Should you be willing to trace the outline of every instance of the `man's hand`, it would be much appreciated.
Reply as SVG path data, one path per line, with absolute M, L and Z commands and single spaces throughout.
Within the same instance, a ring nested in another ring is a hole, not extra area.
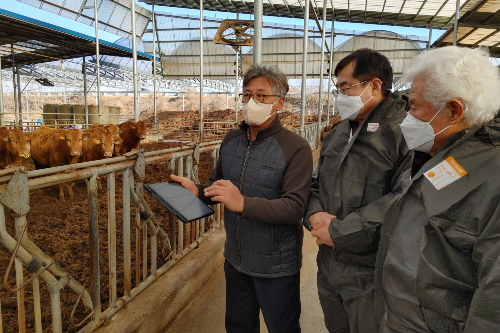
M 318 230 L 326 224 L 331 222 L 331 220 L 336 218 L 336 216 L 334 216 L 326 212 L 317 212 L 310 217 L 309 223 L 313 230 Z
M 220 202 L 224 204 L 226 208 L 234 212 L 242 212 L 244 207 L 244 198 L 241 194 L 239 190 L 231 181 L 227 180 L 216 180 L 211 186 L 206 188 L 204 191 L 205 196 L 211 197 L 211 200 Z
M 173 181 L 179 182 L 180 184 L 191 192 L 195 195 L 198 196 L 198 188 L 195 184 L 194 182 L 187 178 L 178 176 L 172 174 L 170 177 Z
M 319 245 L 324 244 L 331 247 L 334 247 L 334 245 L 329 232 L 329 227 L 331 220 L 330 220 L 321 227 L 322 228 L 312 230 L 311 233 L 312 236 L 317 238 L 316 243 Z

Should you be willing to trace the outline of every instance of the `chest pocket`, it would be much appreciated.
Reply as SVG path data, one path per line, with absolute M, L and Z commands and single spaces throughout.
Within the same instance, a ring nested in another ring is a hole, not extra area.
M 379 199 L 390 191 L 392 179 L 394 172 L 392 163 L 384 158 L 379 152 L 371 151 L 368 155 L 352 152 L 347 164 L 343 166 L 342 193 L 348 193 L 347 207 L 352 208 L 359 208 Z

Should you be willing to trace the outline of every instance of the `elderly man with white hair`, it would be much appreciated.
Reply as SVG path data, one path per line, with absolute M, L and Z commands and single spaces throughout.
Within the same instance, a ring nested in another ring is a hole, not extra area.
M 500 106 L 500 79 L 498 69 L 490 62 L 486 51 L 449 46 L 425 52 L 413 59 L 402 77 L 411 84 L 410 97 L 411 108 L 407 117 L 400 125 L 409 149 L 416 151 L 412 169 L 401 175 L 399 192 L 385 213 L 375 272 L 376 294 L 376 309 L 380 324 L 380 332 L 456 332 L 477 333 L 500 332 L 500 119 L 495 119 Z

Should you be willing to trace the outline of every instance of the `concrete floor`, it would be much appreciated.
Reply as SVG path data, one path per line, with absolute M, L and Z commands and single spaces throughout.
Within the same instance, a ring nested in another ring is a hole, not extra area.
M 224 324 L 225 306 L 225 280 L 223 268 L 221 268 L 199 294 L 184 310 L 178 317 L 174 323 L 164 333 L 221 333 L 225 332 Z M 301 290 L 302 312 L 300 321 L 303 333 L 308 333 L 327 332 L 324 324 L 322 312 L 317 294 L 316 277 L 317 268 L 316 263 L 316 256 L 318 249 L 314 239 L 307 230 L 305 230 L 303 252 L 303 266 L 301 272 Z M 268 333 L 268 332 L 261 314 L 261 333 Z

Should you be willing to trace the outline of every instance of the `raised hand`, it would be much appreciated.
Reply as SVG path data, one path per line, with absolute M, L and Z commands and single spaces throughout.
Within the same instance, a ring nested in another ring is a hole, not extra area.
M 173 181 L 179 182 L 180 184 L 191 192 L 195 195 L 198 196 L 198 188 L 193 181 L 185 177 L 182 177 L 171 174 L 170 177 Z
M 207 187 L 204 191 L 205 196 L 211 197 L 211 200 L 223 203 L 226 208 L 234 212 L 242 212 L 244 207 L 244 198 L 237 187 L 229 180 L 216 180 L 211 186 Z

